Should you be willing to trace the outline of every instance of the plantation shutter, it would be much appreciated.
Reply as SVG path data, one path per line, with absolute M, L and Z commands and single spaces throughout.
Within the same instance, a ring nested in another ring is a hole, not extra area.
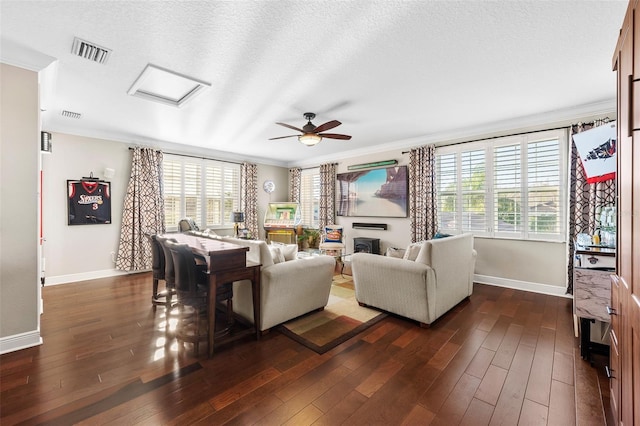
M 231 221 L 231 214 L 235 211 L 240 211 L 240 198 L 237 190 L 240 186 L 240 172 L 239 168 L 231 168 L 223 165 L 222 170 L 223 181 L 221 186 L 222 190 L 222 200 L 221 205 L 222 209 L 217 209 L 217 211 L 222 210 L 222 222 Z
M 558 139 L 536 141 L 527 143 L 527 170 L 528 192 L 528 233 L 533 234 L 558 234 L 562 228 L 558 218 L 558 213 L 563 207 L 562 198 L 559 190 L 561 181 L 560 158 L 560 144 Z
M 461 209 L 462 216 L 461 227 L 463 232 L 483 233 L 487 231 L 487 224 L 485 208 L 486 185 L 485 184 L 485 153 L 484 149 L 461 152 L 461 163 L 460 167 L 461 189 L 460 193 L 462 198 Z
M 206 226 L 220 226 L 222 223 L 221 211 L 222 191 L 222 182 L 223 184 L 222 171 L 218 167 L 208 166 L 206 169 L 205 188 L 206 210 Z
M 200 228 L 226 228 L 232 225 L 230 217 L 232 211 L 240 210 L 240 166 L 237 164 L 205 159 L 196 159 L 167 154 L 164 161 L 164 174 L 163 178 L 165 205 L 165 227 L 170 231 L 176 230 L 178 222 L 182 217 L 191 217 Z
M 182 177 L 181 162 L 165 158 L 163 162 L 163 180 L 165 224 L 176 227 L 181 217 Z
M 447 233 L 457 230 L 458 220 L 457 214 L 458 212 L 457 203 L 458 186 L 457 169 L 456 154 L 450 154 L 440 155 L 436 157 L 436 165 L 437 171 L 436 182 L 438 195 L 437 196 L 437 202 L 438 208 L 437 212 L 438 222 L 438 231 L 442 233 Z
M 185 216 L 193 219 L 198 226 L 202 226 L 201 205 L 201 167 L 199 163 L 185 162 L 184 165 L 184 185 L 185 207 Z
M 522 174 L 521 149 L 520 143 L 496 147 L 494 150 L 494 171 L 493 196 L 494 210 L 493 229 L 495 233 L 510 233 L 514 236 L 519 236 L 522 231 L 522 212 L 523 200 L 521 172 Z
M 300 197 L 300 204 L 302 224 L 308 227 L 315 228 L 319 227 L 319 209 L 320 187 L 320 178 L 319 169 L 314 169 L 310 170 L 302 170 Z

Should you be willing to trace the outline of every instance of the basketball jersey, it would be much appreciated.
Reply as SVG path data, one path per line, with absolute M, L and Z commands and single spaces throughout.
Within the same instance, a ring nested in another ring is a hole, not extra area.
M 109 188 L 108 183 L 96 181 L 82 181 L 68 181 L 69 205 L 69 224 L 106 224 L 111 223 L 111 212 Z

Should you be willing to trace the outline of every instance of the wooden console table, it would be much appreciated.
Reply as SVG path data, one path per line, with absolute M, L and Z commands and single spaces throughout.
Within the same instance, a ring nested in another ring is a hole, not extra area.
M 231 334 L 217 340 L 219 344 L 240 338 L 250 333 L 255 333 L 256 339 L 260 338 L 259 326 L 260 310 L 260 285 L 261 265 L 256 263 L 246 261 L 246 252 L 250 249 L 235 244 L 188 234 L 166 234 L 167 237 L 174 238 L 180 243 L 187 243 L 194 253 L 204 257 L 208 263 L 209 285 L 208 330 L 208 354 L 211 358 L 214 352 L 216 316 L 215 312 L 217 288 L 226 283 L 244 280 L 250 280 L 252 285 L 254 324 L 253 330 L 250 328 L 246 330 Z

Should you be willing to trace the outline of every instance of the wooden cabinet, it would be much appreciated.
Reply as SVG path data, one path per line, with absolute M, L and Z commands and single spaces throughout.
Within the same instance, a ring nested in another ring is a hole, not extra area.
M 613 69 L 617 71 L 618 113 L 617 193 L 617 275 L 612 278 L 611 287 L 611 311 L 612 315 L 610 339 L 611 405 L 616 423 L 622 425 L 640 425 L 640 351 L 640 207 L 640 132 L 640 12 L 638 0 L 630 0 L 613 58 Z

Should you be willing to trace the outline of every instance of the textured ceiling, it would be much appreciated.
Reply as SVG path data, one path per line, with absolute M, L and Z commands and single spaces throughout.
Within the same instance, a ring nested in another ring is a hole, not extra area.
M 411 147 L 442 139 L 539 124 L 578 113 L 597 113 L 615 108 L 615 76 L 611 69 L 611 59 L 627 1 L 138 1 L 0 1 L 1 58 L 5 62 L 17 64 L 28 53 L 56 59 L 43 73 L 43 130 L 47 130 L 148 145 L 169 142 L 209 149 L 226 158 L 242 158 L 282 165 L 302 165 L 360 154 L 365 151 Z M 148 62 L 211 83 L 210 87 L 181 109 L 129 96 L 127 91 Z M 344 123 L 330 132 L 352 134 L 351 141 L 327 140 L 310 149 L 293 138 L 270 142 L 268 138 L 296 133 L 273 123 L 279 120 L 301 128 L 305 111 L 316 112 L 315 125 L 335 119 Z M 114 50 L 104 66 L 70 54 L 75 36 Z M 62 117 L 62 109 L 83 113 L 79 120 Z

